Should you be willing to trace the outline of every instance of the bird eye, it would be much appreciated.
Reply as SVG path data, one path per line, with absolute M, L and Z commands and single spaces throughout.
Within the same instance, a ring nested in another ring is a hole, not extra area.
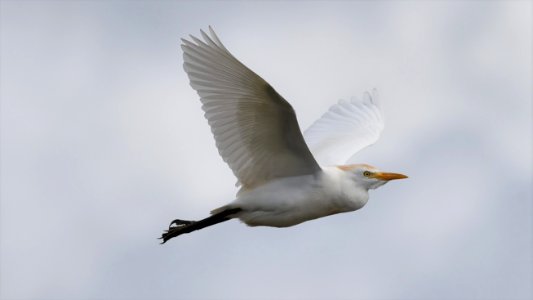
M 365 177 L 369 177 L 371 174 L 372 173 L 368 171 L 364 171 L 363 174 Z

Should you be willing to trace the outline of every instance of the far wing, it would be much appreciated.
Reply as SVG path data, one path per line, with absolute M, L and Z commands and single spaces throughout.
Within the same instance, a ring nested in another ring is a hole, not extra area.
M 319 119 L 308 128 L 304 133 L 305 139 L 311 151 L 318 162 L 323 166 L 332 165 L 342 165 L 358 151 L 376 142 L 382 132 L 384 125 L 383 115 L 377 101 L 377 91 L 373 90 L 372 95 L 367 92 L 363 95 L 363 100 L 353 99 L 349 101 L 340 100 L 338 104 L 334 105 Z
M 223 159 L 230 167 L 244 188 L 253 188 L 275 178 L 311 174 L 321 169 L 306 145 L 298 124 L 294 110 L 288 102 L 284 99 L 264 80 L 235 58 L 224 46 L 210 27 L 210 36 L 201 31 L 204 41 L 192 36 L 190 41 L 183 39 L 182 48 L 184 52 L 184 68 L 189 77 L 191 85 L 199 94 L 203 109 L 214 136 L 218 150 Z

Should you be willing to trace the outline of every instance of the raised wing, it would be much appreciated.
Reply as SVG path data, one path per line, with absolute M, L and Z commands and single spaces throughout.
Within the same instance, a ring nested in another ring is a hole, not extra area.
M 371 96 L 367 91 L 363 96 L 363 101 L 354 98 L 350 101 L 340 100 L 338 104 L 334 105 L 319 119 L 308 128 L 304 133 L 305 139 L 314 156 L 319 163 L 324 166 L 331 165 L 342 165 L 358 151 L 376 142 L 378 139 L 384 127 L 384 120 L 382 112 L 377 101 L 377 91 L 374 89 Z
M 210 36 L 201 31 L 204 41 L 191 35 L 192 42 L 184 39 L 182 46 L 184 53 L 184 68 L 189 77 L 191 85 L 199 94 L 203 109 L 214 136 L 218 150 L 223 159 L 230 167 L 244 188 L 253 188 L 275 178 L 311 174 L 321 169 L 306 145 L 298 124 L 294 110 L 289 103 L 285 100 L 265 81 L 239 61 L 224 47 L 210 26 L 209 26 Z

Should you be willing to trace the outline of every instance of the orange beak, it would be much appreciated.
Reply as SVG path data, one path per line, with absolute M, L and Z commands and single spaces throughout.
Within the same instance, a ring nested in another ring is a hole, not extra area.
M 375 178 L 382 180 L 388 181 L 392 180 L 403 179 L 408 178 L 408 176 L 402 174 L 396 173 L 391 173 L 379 172 L 374 175 Z

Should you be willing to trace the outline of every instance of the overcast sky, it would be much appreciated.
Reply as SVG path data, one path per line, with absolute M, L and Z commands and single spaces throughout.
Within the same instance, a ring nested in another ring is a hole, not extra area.
M 1 162 L 0 191 L 0 299 L 494 299 L 531 299 L 533 295 L 532 123 L 532 1 L 237 2 L 109 1 L 0 1 L 0 30 Z M 357 212 L 328 217 L 285 229 L 254 228 L 232 221 L 174 239 L 161 247 L 156 239 L 174 218 L 193 219 L 205 218 L 210 210 L 233 200 L 235 178 L 218 154 L 199 101 L 184 72 L 179 39 L 211 24 L 225 45 L 239 59 L 273 85 L 295 108 L 301 127 L 306 128 L 332 104 L 376 87 L 379 91 L 387 122 L 381 141 L 350 159 L 408 175 L 410 179 L 391 183 L 371 193 L 369 204 Z

